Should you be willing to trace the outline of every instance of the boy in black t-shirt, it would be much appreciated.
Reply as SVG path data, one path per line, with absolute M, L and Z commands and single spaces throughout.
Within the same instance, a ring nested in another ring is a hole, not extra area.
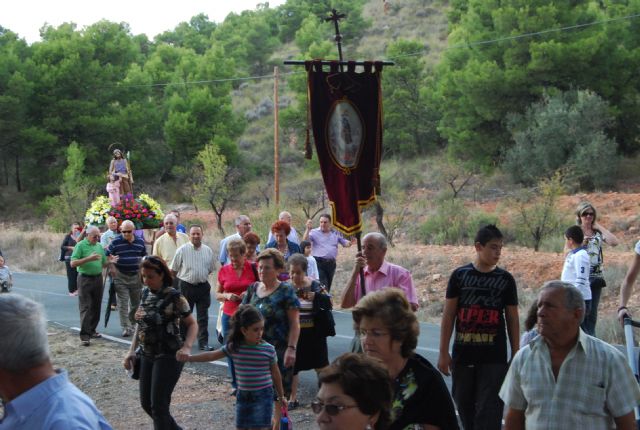
M 476 257 L 474 262 L 458 268 L 451 275 L 446 293 L 446 301 L 442 318 L 438 369 L 446 375 L 452 374 L 452 394 L 465 430 L 500 429 L 504 406 L 498 394 L 508 367 L 505 327 L 508 334 L 512 357 L 519 348 L 519 328 L 517 291 L 515 281 L 511 273 L 497 267 L 503 244 L 503 235 L 495 225 L 489 225 L 478 230 L 475 240 Z M 449 345 L 455 322 L 455 332 L 452 357 L 449 353 Z

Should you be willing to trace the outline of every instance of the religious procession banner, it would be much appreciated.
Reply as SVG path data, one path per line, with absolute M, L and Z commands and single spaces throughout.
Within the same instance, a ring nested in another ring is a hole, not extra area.
M 380 191 L 379 169 L 381 154 L 382 139 L 381 62 L 365 62 L 363 72 L 356 72 L 355 63 L 350 63 L 342 73 L 337 62 L 331 63 L 325 72 L 320 60 L 305 62 L 308 78 L 309 113 L 312 125 L 314 140 L 324 182 L 331 208 L 333 225 L 345 235 L 352 235 L 362 231 L 361 209 L 374 202 Z

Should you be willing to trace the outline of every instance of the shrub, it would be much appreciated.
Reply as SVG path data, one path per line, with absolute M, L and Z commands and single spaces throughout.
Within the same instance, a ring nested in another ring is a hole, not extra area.
M 440 202 L 437 207 L 435 213 L 430 216 L 427 221 L 420 226 L 418 234 L 420 239 L 423 243 L 440 245 L 449 244 L 469 244 L 473 239 L 478 229 L 483 226 L 489 224 L 495 224 L 497 221 L 497 216 L 480 211 L 476 212 L 470 212 L 464 205 L 463 201 L 459 199 L 447 199 Z
M 612 123 L 612 117 L 608 103 L 592 91 L 585 90 L 573 90 L 554 94 L 545 93 L 542 100 L 531 105 L 524 114 L 513 114 L 507 118 L 507 127 L 515 143 L 513 147 L 507 151 L 503 167 L 517 181 L 532 186 L 541 179 L 550 177 L 559 169 L 567 166 L 575 176 L 582 188 L 589 189 L 611 185 L 617 176 L 619 160 L 616 142 L 606 136 L 605 131 Z

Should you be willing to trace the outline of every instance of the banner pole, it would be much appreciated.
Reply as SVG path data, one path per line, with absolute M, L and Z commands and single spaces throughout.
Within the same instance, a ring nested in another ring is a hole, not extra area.
M 360 282 L 361 293 L 361 297 L 364 297 L 366 294 L 365 282 L 364 269 L 360 268 L 359 272 Z M 361 238 L 362 232 L 360 231 L 356 233 L 357 249 L 359 254 L 363 253 L 362 252 L 362 247 Z

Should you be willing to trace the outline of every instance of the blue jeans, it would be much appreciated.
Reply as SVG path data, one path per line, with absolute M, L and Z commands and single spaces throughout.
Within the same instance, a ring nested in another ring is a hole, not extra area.
M 583 321 L 580 326 L 583 331 L 587 334 L 592 336 L 595 334 L 594 333 L 590 328 L 587 323 L 587 318 L 591 313 L 593 309 L 592 302 L 592 300 L 585 300 L 585 311 L 584 316 L 585 314 Z
M 590 310 L 585 312 L 585 317 L 582 325 L 583 331 L 590 335 L 595 336 L 599 302 L 601 297 L 602 288 L 606 286 L 606 283 L 603 278 L 591 276 L 589 279 L 592 296 Z
M 223 312 L 221 320 L 223 340 L 226 345 L 228 338 L 228 334 L 230 330 L 230 321 L 231 317 Z M 237 381 L 235 375 L 234 365 L 232 359 L 229 357 L 227 357 L 228 366 L 230 375 L 232 380 L 232 387 L 237 390 Z

